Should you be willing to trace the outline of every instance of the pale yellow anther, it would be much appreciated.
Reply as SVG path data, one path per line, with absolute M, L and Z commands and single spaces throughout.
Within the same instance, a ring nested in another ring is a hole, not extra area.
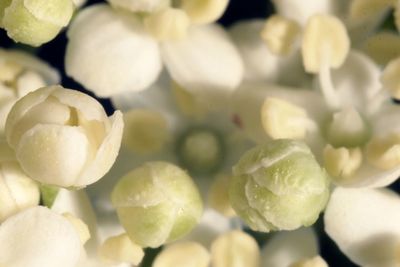
M 90 238 L 91 237 L 89 229 L 87 225 L 80 219 L 74 216 L 70 213 L 63 213 L 62 215 L 72 224 L 77 231 L 78 233 L 82 244 L 85 244 Z
M 195 24 L 204 24 L 211 23 L 219 19 L 222 15 L 227 7 L 229 0 L 182 0 L 180 7 L 187 13 L 191 20 Z
M 321 257 L 319 256 L 315 256 L 315 257 L 298 261 L 290 265 L 289 267 L 328 267 L 328 265 L 325 260 Z
M 201 245 L 195 242 L 180 242 L 167 246 L 157 257 L 154 262 L 152 266 L 155 267 L 205 267 L 209 266 L 210 258 L 209 252 Z
M 350 40 L 345 25 L 337 18 L 330 15 L 313 15 L 308 21 L 304 31 L 302 45 L 303 64 L 307 72 L 314 73 L 319 73 L 322 64 L 327 64 L 332 68 L 339 68 L 344 63 L 350 48 Z
M 209 191 L 208 200 L 210 206 L 222 214 L 228 217 L 232 217 L 236 215 L 236 214 L 231 205 L 229 199 L 229 184 L 231 177 L 226 174 L 218 174 L 215 178 L 213 182 Z
M 147 30 L 157 39 L 160 41 L 173 41 L 180 40 L 186 37 L 188 29 L 190 25 L 190 20 L 186 13 L 180 9 L 172 8 L 169 7 L 155 12 L 146 17 L 144 22 Z
M 274 15 L 267 20 L 265 25 L 261 33 L 261 36 L 271 52 L 278 55 L 288 55 L 292 51 L 297 40 L 299 36 L 301 28 L 297 22 L 279 15 Z
M 387 136 L 381 137 L 375 137 L 367 144 L 366 149 L 366 154 L 368 162 L 372 165 L 378 168 L 385 170 L 400 166 L 400 134 L 393 133 Z
M 222 235 L 217 238 L 211 245 L 211 259 L 213 267 L 227 267 L 238 266 L 255 267 L 259 267 L 260 263 L 260 254 L 258 245 L 254 238 L 247 234 L 241 231 L 236 230 Z
M 170 139 L 168 125 L 166 120 L 160 112 L 144 109 L 135 109 L 124 114 L 124 122 L 125 124 L 123 138 L 123 144 L 133 151 L 138 153 L 145 154 L 154 153 L 160 151 L 168 140 Z
M 392 32 L 384 32 L 386 31 L 375 34 L 366 40 L 361 49 L 369 56 L 378 64 L 384 66 L 392 60 L 400 56 L 400 37 L 398 33 Z
M 127 234 L 123 234 L 108 238 L 100 247 L 98 252 L 101 259 L 106 262 L 113 263 L 120 263 L 125 262 L 137 265 L 141 262 L 144 256 L 144 252 L 142 248 L 132 242 L 129 238 Z
M 22 72 L 23 68 L 23 67 L 16 63 L 11 61 L 4 61 L 0 62 L 0 82 L 4 82 L 7 83 L 15 81 L 18 75 Z
M 392 7 L 396 4 L 396 0 L 352 0 L 350 6 L 350 18 L 356 21 L 360 21 L 370 19 L 380 15 L 383 12 L 387 9 L 388 9 Z
M 197 118 L 201 118 L 202 117 L 206 114 L 206 110 L 191 93 L 186 90 L 177 83 L 173 81 L 171 83 L 171 87 L 174 98 L 178 107 L 182 113 L 188 116 L 192 116 Z
M 302 108 L 282 99 L 270 97 L 265 99 L 263 104 L 261 108 L 261 115 L 262 125 L 265 131 L 271 138 L 276 139 L 281 139 L 285 138 L 292 139 L 303 139 L 307 132 L 308 124 L 310 121 L 307 116 L 306 111 Z
M 393 98 L 400 99 L 400 57 L 390 62 L 385 68 L 381 77 L 381 81 L 383 85 L 384 88 L 388 90 Z
M 362 161 L 362 152 L 360 148 L 347 148 L 345 147 L 335 148 L 328 144 L 324 149 L 323 153 L 324 159 L 324 165 L 328 173 L 333 177 L 343 178 L 347 178 L 351 176 L 358 170 L 361 165 Z

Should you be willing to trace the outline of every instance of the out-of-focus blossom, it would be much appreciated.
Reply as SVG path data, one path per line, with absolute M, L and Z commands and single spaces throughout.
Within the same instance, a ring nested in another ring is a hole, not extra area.
M 362 189 L 336 188 L 332 194 L 331 199 L 326 209 L 324 218 L 325 224 L 325 230 L 329 236 L 333 239 L 343 253 L 347 256 L 355 263 L 362 266 L 381 267 L 392 267 L 399 266 L 400 230 L 400 216 L 399 212 L 400 206 L 400 199 L 397 194 L 387 189 Z
M 0 135 L 2 137 L 7 116 L 11 108 L 17 100 L 28 93 L 44 86 L 58 83 L 60 79 L 57 71 L 44 62 L 24 52 L 16 50 L 6 50 L 0 49 Z
M 203 211 L 203 204 L 199 193 L 191 177 L 184 171 L 175 165 L 165 162 L 149 162 L 133 170 L 120 179 L 114 189 L 111 196 L 113 205 L 117 211 L 118 216 L 129 236 L 133 241 L 142 247 L 157 247 L 180 238 L 192 230 L 199 220 Z
M 67 26 L 72 16 L 74 9 L 74 4 L 72 0 L 54 0 L 50 1 L 44 0 L 3 0 L 0 6 L 0 26 L 6 30 L 9 37 L 15 41 L 34 46 L 39 46 L 51 40 L 56 37 L 63 27 Z
M 15 150 L 17 159 L 24 171 L 32 178 L 42 183 L 64 187 L 82 187 L 95 182 L 105 175 L 114 162 L 119 150 L 123 127 L 122 114 L 118 111 L 109 119 L 102 106 L 94 99 L 80 92 L 63 88 L 59 86 L 52 86 L 39 89 L 25 96 L 14 105 L 8 117 L 6 125 L 6 135 L 8 143 Z
M 23 267 L 27 266 L 36 267 L 49 267 L 53 266 L 68 267 L 75 266 L 78 262 L 83 249 L 78 233 L 72 224 L 62 216 L 44 207 L 38 207 L 28 209 L 8 218 L 0 227 L 0 247 L 2 252 L 0 255 L 0 264 L 4 266 Z
M 227 95 L 242 81 L 243 68 L 240 56 L 222 27 L 212 24 L 190 26 L 186 35 L 178 40 L 168 40 L 159 42 L 145 28 L 144 24 L 163 27 L 176 24 L 178 31 L 174 34 L 179 35 L 181 25 L 186 20 L 181 17 L 182 13 L 170 8 L 158 17 L 143 22 L 140 16 L 122 9 L 114 9 L 106 5 L 95 5 L 80 12 L 68 31 L 69 42 L 67 47 L 66 60 L 66 69 L 68 74 L 100 97 L 109 97 L 123 92 L 144 90 L 154 83 L 159 75 L 164 62 L 172 77 L 180 84 L 198 96 L 210 91 L 218 95 Z M 164 33 L 164 29 L 158 29 L 160 35 Z M 172 21 L 165 22 L 164 19 Z
M 263 144 L 252 149 L 245 153 L 233 169 L 234 175 L 230 184 L 229 195 L 232 206 L 240 217 L 254 230 L 265 232 L 277 230 L 292 230 L 304 226 L 312 225 L 318 218 L 320 212 L 324 209 L 329 197 L 329 182 L 326 172 L 321 168 L 308 147 L 302 142 L 284 139 L 280 139 Z

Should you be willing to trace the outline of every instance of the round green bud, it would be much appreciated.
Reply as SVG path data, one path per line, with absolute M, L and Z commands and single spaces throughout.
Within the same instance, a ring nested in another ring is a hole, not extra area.
M 178 167 L 169 163 L 163 162 L 148 162 L 124 176 L 117 184 L 113 190 L 111 197 L 113 205 L 116 209 L 120 222 L 133 242 L 143 247 L 157 247 L 174 240 L 178 239 L 191 231 L 198 222 L 202 214 L 203 206 L 200 195 L 191 177 L 184 171 Z
M 4 1 L 10 5 L 6 6 L 0 6 L 1 23 L 0 24 L 7 32 L 8 36 L 17 42 L 20 42 L 34 46 L 38 46 L 51 40 L 58 34 L 63 27 L 67 26 L 73 14 L 74 6 L 72 0 L 15 0 L 11 1 Z
M 304 226 L 309 226 L 317 220 L 319 214 L 326 205 L 329 195 L 329 186 L 327 174 L 318 164 L 309 148 L 302 141 L 279 139 L 254 148 L 245 153 L 240 160 L 234 167 L 234 176 L 231 181 L 229 195 L 232 206 L 236 212 L 253 230 L 267 232 L 274 230 L 292 230 Z

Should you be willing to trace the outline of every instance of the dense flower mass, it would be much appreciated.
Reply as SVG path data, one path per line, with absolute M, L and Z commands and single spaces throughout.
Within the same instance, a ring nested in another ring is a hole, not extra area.
M 400 122 L 400 0 L 253 0 L 0 0 L 0 267 L 316 267 L 343 266 L 400 267 Z

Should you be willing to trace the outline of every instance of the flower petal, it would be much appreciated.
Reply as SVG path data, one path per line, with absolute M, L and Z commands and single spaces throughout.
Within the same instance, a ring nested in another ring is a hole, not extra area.
M 300 260 L 318 255 L 318 246 L 316 234 L 312 228 L 303 228 L 293 231 L 285 231 L 276 233 L 270 240 L 268 240 L 261 253 L 262 261 L 262 266 L 275 267 L 289 266 L 294 263 Z
M 325 212 L 324 220 L 325 222 L 325 232 L 332 238 L 342 251 L 354 262 L 362 266 L 395 266 L 390 264 L 398 252 L 398 246 L 400 238 L 400 200 L 399 196 L 390 190 L 382 189 L 347 189 L 338 187 L 334 191 Z
M 109 7 L 105 5 L 95 5 L 80 12 L 72 24 L 68 32 L 69 41 L 66 53 L 66 68 L 67 74 L 83 84 L 86 87 L 94 92 L 97 96 L 106 97 L 125 91 L 138 91 L 146 88 L 155 81 L 161 70 L 161 62 L 159 50 L 157 42 L 145 33 L 137 17 L 113 10 Z
M 189 29 L 188 36 L 183 41 L 170 42 L 166 42 L 161 45 L 162 56 L 169 72 L 174 80 L 180 85 L 197 96 L 204 97 L 210 102 L 214 100 L 218 101 L 225 97 L 237 87 L 241 81 L 243 76 L 243 64 L 239 54 L 222 27 L 213 24 L 204 26 L 194 26 Z
M 0 265 L 4 266 L 23 267 L 44 267 L 51 266 L 68 267 L 75 266 L 78 262 L 82 247 L 80 242 L 79 235 L 70 222 L 56 213 L 51 211 L 46 208 L 38 206 L 19 213 L 11 217 L 2 224 L 0 228 L 0 249 L 2 252 L 0 255 Z

